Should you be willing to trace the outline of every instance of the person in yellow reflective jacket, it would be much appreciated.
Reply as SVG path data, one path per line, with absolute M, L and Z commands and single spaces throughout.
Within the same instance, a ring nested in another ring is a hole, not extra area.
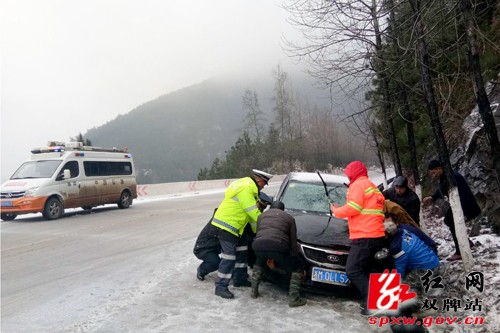
M 259 193 L 268 182 L 272 175 L 262 171 L 254 169 L 252 176 L 239 179 L 230 184 L 225 193 L 224 198 L 212 219 L 211 224 L 216 227 L 217 233 L 222 250 L 220 262 L 215 283 L 215 295 L 225 298 L 234 298 L 234 294 L 228 290 L 229 281 L 233 278 L 233 285 L 236 287 L 250 287 L 252 282 L 248 281 L 247 268 L 248 244 L 245 237 L 241 237 L 247 224 L 249 223 L 254 234 L 256 232 L 257 224 L 257 220 L 261 212 L 258 205 Z

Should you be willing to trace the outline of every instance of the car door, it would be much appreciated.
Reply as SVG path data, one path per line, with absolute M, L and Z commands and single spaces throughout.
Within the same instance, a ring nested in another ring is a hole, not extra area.
M 81 183 L 80 174 L 80 169 L 78 161 L 75 160 L 66 162 L 60 170 L 56 179 L 58 183 L 59 192 L 64 202 L 64 207 L 68 208 L 81 206 L 84 199 Z M 64 178 L 64 170 L 69 170 L 69 178 Z

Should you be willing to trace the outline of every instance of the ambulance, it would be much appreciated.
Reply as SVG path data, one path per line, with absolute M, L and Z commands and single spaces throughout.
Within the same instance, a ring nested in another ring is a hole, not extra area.
M 32 149 L 31 159 L 21 165 L 8 181 L 2 184 L 0 189 L 1 217 L 2 221 L 10 221 L 15 219 L 18 215 L 30 213 L 41 213 L 45 219 L 52 220 L 60 218 L 64 213 L 64 209 L 80 207 L 88 211 L 96 206 L 115 203 L 120 208 L 124 209 L 130 207 L 137 196 L 135 169 L 132 156 L 127 149 L 107 148 L 85 146 L 80 142 L 49 142 L 47 147 Z

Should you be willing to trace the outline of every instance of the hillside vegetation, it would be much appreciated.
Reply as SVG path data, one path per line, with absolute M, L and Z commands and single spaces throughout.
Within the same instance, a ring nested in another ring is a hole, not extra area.
M 89 130 L 83 137 L 91 141 L 93 145 L 107 147 L 126 147 L 133 153 L 140 184 L 196 180 L 201 169 L 210 169 L 214 161 L 224 160 L 227 152 L 231 150 L 246 128 L 250 130 L 250 136 L 255 139 L 254 126 L 247 123 L 248 112 L 243 102 L 246 91 L 251 91 L 258 95 L 260 115 L 258 126 L 263 127 L 262 138 L 266 137 L 272 117 L 274 89 L 273 84 L 273 76 L 268 76 L 252 82 L 246 78 L 220 79 L 212 79 L 165 95 L 141 105 L 127 113 L 119 116 L 103 125 Z M 330 109 L 328 93 L 315 88 L 302 76 L 298 75 L 292 85 L 292 78 L 288 77 L 287 86 L 295 96 L 300 96 L 302 102 L 309 105 L 300 107 L 303 113 L 310 113 L 327 115 Z M 237 170 L 226 168 L 224 172 L 213 173 L 211 177 L 205 173 L 203 179 L 218 177 L 224 178 L 238 176 L 256 167 L 270 168 L 252 154 L 246 156 L 249 161 L 245 167 L 238 166 Z M 267 145 L 266 151 L 279 150 L 278 146 Z M 327 120 L 335 126 L 334 118 Z M 354 141 L 345 137 L 346 142 Z

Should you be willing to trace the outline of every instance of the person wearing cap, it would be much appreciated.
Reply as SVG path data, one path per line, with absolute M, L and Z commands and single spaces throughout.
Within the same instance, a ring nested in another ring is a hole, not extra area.
M 396 203 L 402 207 L 411 217 L 419 226 L 420 220 L 420 210 L 421 206 L 419 197 L 415 192 L 408 187 L 408 181 L 406 177 L 402 176 L 399 176 L 394 179 L 392 186 L 386 190 L 382 192 L 386 199 Z
M 475 198 L 464 177 L 458 172 L 454 171 L 453 176 L 455 180 L 459 194 L 461 206 L 464 214 L 465 220 L 468 221 L 473 219 L 480 215 L 481 210 L 475 199 Z M 449 190 L 449 184 L 442 163 L 437 160 L 431 160 L 428 165 L 428 169 L 433 179 L 439 182 L 432 196 L 426 197 L 423 198 L 423 204 L 427 205 L 440 199 L 448 200 Z M 454 221 L 451 207 L 448 206 L 444 215 L 444 223 L 449 227 L 455 246 L 455 253 L 446 260 L 450 261 L 461 260 L 461 255 L 456 234 Z M 475 245 L 469 240 L 471 247 Z
M 297 242 L 297 232 L 295 220 L 292 216 L 284 211 L 285 207 L 281 201 L 276 201 L 271 204 L 270 209 L 259 216 L 257 231 L 252 247 L 256 255 L 256 261 L 252 276 L 252 282 L 251 297 L 256 299 L 259 295 L 258 288 L 263 276 L 264 270 L 268 259 L 272 259 L 280 268 L 291 274 L 289 290 L 289 307 L 296 307 L 305 305 L 307 301 L 300 297 L 300 290 L 305 268 L 305 263 L 299 254 L 299 246 Z
M 261 213 L 258 204 L 259 193 L 268 182 L 272 175 L 262 171 L 254 169 L 251 177 L 245 177 L 232 182 L 225 191 L 224 198 L 211 221 L 211 223 L 215 228 L 221 247 L 221 260 L 218 268 L 217 277 L 215 283 L 215 295 L 228 299 L 234 298 L 234 294 L 228 289 L 229 282 L 232 278 L 234 287 L 250 287 L 252 283 L 248 279 L 247 267 L 248 241 L 247 237 L 242 237 L 247 224 L 249 224 L 253 233 L 255 233 L 257 228 L 257 220 Z
M 201 231 L 197 238 L 193 251 L 194 255 L 203 262 L 198 266 L 196 276 L 199 281 L 204 281 L 206 275 L 217 270 L 219 266 L 220 262 L 221 245 L 217 236 L 217 232 L 216 227 L 211 224 L 213 217 L 218 208 L 216 208 L 211 218 Z M 260 211 L 264 211 L 267 206 L 271 204 L 272 200 L 268 195 L 262 192 L 259 195 L 258 206 Z
M 340 207 L 335 203 L 331 205 L 331 212 L 338 218 L 347 218 L 348 222 L 349 237 L 352 243 L 347 260 L 346 267 L 346 273 L 348 277 L 354 285 L 359 290 L 364 302 L 361 311 L 363 315 L 367 312 L 366 303 L 368 296 L 369 275 L 373 267 L 378 266 L 373 255 L 388 245 L 384 229 L 384 204 L 385 198 L 378 188 L 372 181 L 368 179 L 368 174 L 366 166 L 361 161 L 353 161 L 345 168 L 344 172 L 349 179 L 350 183 L 348 188 L 346 204 Z

